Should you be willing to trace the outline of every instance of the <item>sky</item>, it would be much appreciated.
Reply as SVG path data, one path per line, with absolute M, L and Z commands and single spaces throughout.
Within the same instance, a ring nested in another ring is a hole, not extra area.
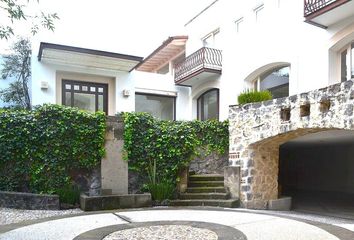
M 55 12 L 59 15 L 60 19 L 55 22 L 55 33 L 43 30 L 34 37 L 40 41 L 75 46 L 115 52 L 145 57 L 160 45 L 165 40 L 170 36 L 179 35 L 184 35 L 184 24 L 196 15 L 214 0 L 40 0 L 38 5 L 35 0 L 28 10 L 35 12 L 42 10 L 48 13 Z M 27 23 L 15 24 L 15 31 L 24 36 L 30 28 L 30 20 Z M 5 52 L 9 47 L 9 41 L 0 41 L 0 54 Z

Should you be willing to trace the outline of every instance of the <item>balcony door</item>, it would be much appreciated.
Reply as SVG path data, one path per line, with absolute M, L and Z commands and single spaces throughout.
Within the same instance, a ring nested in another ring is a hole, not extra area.
M 67 80 L 62 80 L 62 104 L 67 106 L 76 107 L 82 110 L 90 111 L 91 112 L 102 111 L 106 113 L 108 112 L 108 85 L 106 84 L 90 82 L 86 82 Z

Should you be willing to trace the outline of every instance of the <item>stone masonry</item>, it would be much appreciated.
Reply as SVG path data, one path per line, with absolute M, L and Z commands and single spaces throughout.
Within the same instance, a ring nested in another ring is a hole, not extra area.
M 279 146 L 284 143 L 292 139 L 311 133 L 337 129 L 354 130 L 354 118 L 353 114 L 354 94 L 353 80 L 340 83 L 324 88 L 288 97 L 256 103 L 242 105 L 230 106 L 229 113 L 230 128 L 229 126 L 230 138 L 229 159 L 232 165 L 239 165 L 241 168 L 241 187 L 240 191 L 241 205 L 246 208 L 267 209 L 269 200 L 279 199 L 278 187 L 278 176 Z

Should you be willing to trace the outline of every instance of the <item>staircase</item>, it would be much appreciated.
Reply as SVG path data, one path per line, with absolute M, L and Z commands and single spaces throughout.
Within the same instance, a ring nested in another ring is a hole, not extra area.
M 189 175 L 188 186 L 185 193 L 179 193 L 179 200 L 174 200 L 170 202 L 170 206 L 210 206 L 230 208 L 236 207 L 240 204 L 238 199 L 230 199 L 230 195 L 227 190 L 224 186 L 224 179 L 223 175 L 213 174 L 209 174 L 197 175 L 193 173 Z

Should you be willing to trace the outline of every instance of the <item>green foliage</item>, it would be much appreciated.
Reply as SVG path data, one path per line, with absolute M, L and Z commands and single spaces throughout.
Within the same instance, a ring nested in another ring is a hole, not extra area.
M 20 21 L 32 21 L 32 25 L 31 32 L 33 35 L 37 33 L 40 27 L 42 27 L 49 30 L 54 31 L 54 21 L 60 17 L 55 13 L 50 13 L 50 14 L 42 12 L 36 13 L 34 15 L 30 15 L 27 10 L 29 4 L 34 3 L 38 3 L 40 0 L 27 0 L 27 5 L 24 5 L 24 2 L 19 0 L 0 0 L 0 16 L 7 16 L 7 22 L 4 17 L 2 24 L 1 22 L 0 27 L 0 39 L 8 39 L 15 34 L 13 27 Z
M 38 107 L 31 111 L 23 110 L 0 110 L 0 190 L 17 191 L 28 191 L 38 193 L 54 193 L 56 190 L 68 185 L 71 181 L 69 174 L 71 170 L 80 169 L 92 169 L 99 163 L 104 154 L 105 115 L 101 112 L 91 113 L 68 107 L 55 105 L 44 105 Z
M 214 151 L 221 154 L 228 150 L 228 121 L 222 122 L 213 120 L 209 121 L 162 121 L 154 118 L 150 115 L 146 113 L 123 113 L 125 127 L 124 134 L 124 147 L 126 160 L 129 160 L 129 168 L 132 170 L 149 177 L 149 182 L 153 187 L 157 184 L 166 182 L 175 184 L 178 172 L 183 167 L 188 166 L 193 157 L 198 154 L 197 150 L 203 147 L 209 152 Z
M 28 82 L 31 75 L 31 47 L 30 43 L 28 39 L 21 38 L 11 47 L 12 53 L 4 56 L 4 63 L 2 64 L 1 77 L 2 79 L 6 79 L 10 77 L 16 78 L 14 82 L 10 83 L 9 87 L 0 91 L 0 99 L 7 103 L 11 103 L 13 106 L 22 108 L 31 109 L 31 104 L 29 94 L 28 86 Z
M 156 183 L 155 184 L 151 183 L 147 184 L 147 188 L 150 193 L 151 193 L 152 199 L 153 200 L 161 202 L 164 200 L 168 199 L 172 199 L 175 189 L 175 184 L 171 182 L 165 181 L 164 182 Z
M 265 91 L 246 91 L 238 96 L 238 103 L 241 104 L 251 103 L 264 101 L 273 99 L 272 98 L 272 94 L 267 90 L 263 90 Z
M 79 203 L 80 196 L 80 192 L 77 186 L 70 184 L 56 190 L 56 192 L 59 196 L 60 202 L 74 205 Z

